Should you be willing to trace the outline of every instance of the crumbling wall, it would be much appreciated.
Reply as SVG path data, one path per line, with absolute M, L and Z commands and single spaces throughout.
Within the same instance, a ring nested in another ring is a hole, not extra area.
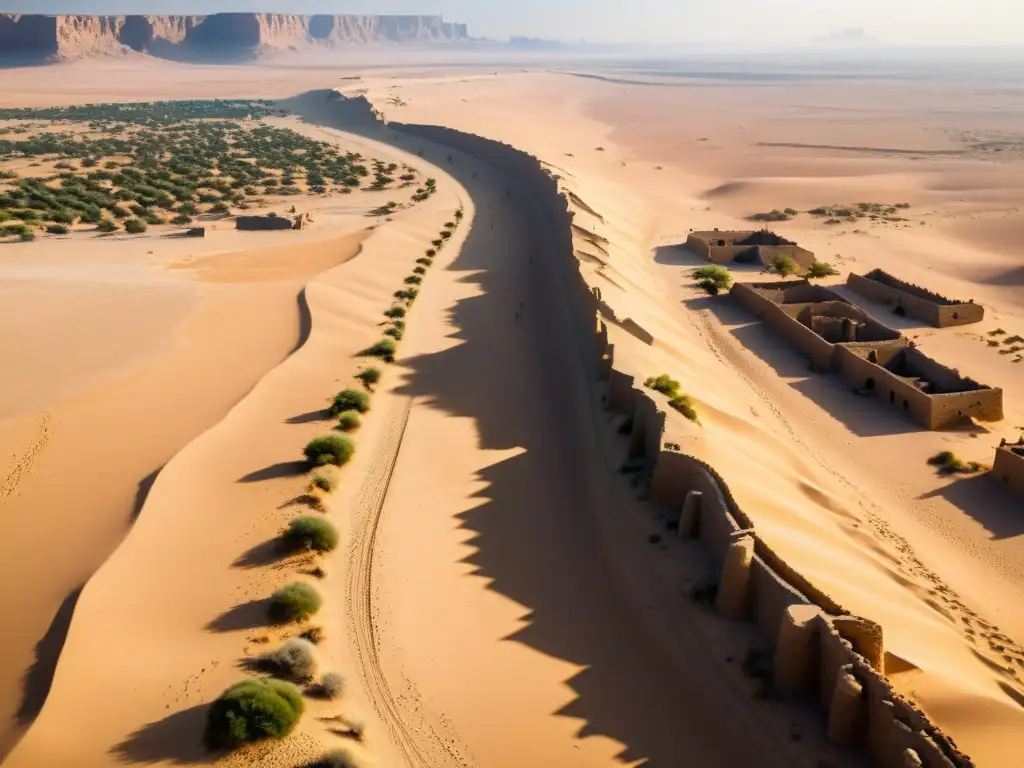
M 892 307 L 894 312 L 921 320 L 935 327 L 948 327 L 980 322 L 984 316 L 984 308 L 978 304 L 950 299 L 915 285 L 900 280 L 876 268 L 863 276 L 852 274 L 848 277 L 847 285 L 852 290 L 874 302 Z
M 1013 445 L 1005 441 L 997 448 L 991 474 L 1003 486 L 1013 491 L 1024 494 L 1024 438 L 1019 442 Z
M 251 216 L 236 216 L 236 229 L 246 231 L 258 231 L 289 230 L 295 228 L 291 219 L 285 217 L 275 216 L 261 216 L 253 215 Z
M 632 416 L 630 455 L 643 456 L 653 463 L 649 496 L 651 502 L 680 510 L 680 536 L 696 535 L 723 567 L 719 600 L 720 610 L 741 619 L 751 618 L 776 646 L 776 677 L 787 682 L 790 695 L 819 691 L 817 697 L 830 716 L 828 733 L 838 743 L 867 749 L 876 765 L 886 768 L 904 768 L 915 755 L 926 768 L 968 768 L 973 765 L 926 717 L 898 695 L 884 678 L 880 629 L 871 622 L 853 617 L 778 556 L 756 532 L 750 518 L 739 507 L 723 479 L 710 466 L 695 457 L 665 448 L 666 415 L 651 392 L 635 386 L 632 373 L 615 368 L 614 348 L 599 314 L 600 301 L 586 284 L 574 255 L 567 204 L 537 159 L 507 145 L 445 128 L 391 125 L 397 129 L 443 144 L 487 162 L 530 191 L 528 199 L 535 205 L 550 205 L 546 220 L 565 229 L 559 236 L 566 270 L 579 287 L 569 289 L 569 304 L 579 315 L 574 322 L 590 337 L 581 340 L 600 371 L 605 363 L 608 383 L 607 407 Z M 771 302 L 758 297 L 747 297 L 755 307 Z
M 741 305 L 751 310 L 768 326 L 785 338 L 789 344 L 810 358 L 816 370 L 826 371 L 831 370 L 835 347 L 808 327 L 792 317 L 777 304 L 768 298 L 759 294 L 755 288 L 742 284 L 735 284 L 729 292 Z

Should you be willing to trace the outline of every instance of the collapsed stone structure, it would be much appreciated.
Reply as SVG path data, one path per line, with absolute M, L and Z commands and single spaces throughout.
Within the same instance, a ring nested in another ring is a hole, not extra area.
M 1003 419 L 1003 390 L 982 385 L 933 360 L 914 347 L 911 341 L 898 332 L 879 323 L 835 292 L 804 280 L 734 285 L 730 293 L 738 302 L 785 338 L 798 350 L 809 357 L 816 371 L 838 373 L 857 390 L 877 397 L 905 411 L 918 423 L 928 429 L 937 429 L 966 418 L 994 421 Z
M 783 255 L 791 257 L 805 271 L 816 261 L 813 253 L 782 237 L 768 230 L 722 231 L 716 229 L 711 231 L 694 231 L 688 236 L 685 246 L 691 252 L 700 255 L 717 264 L 722 264 L 730 262 L 769 265 L 775 257 Z
M 971 300 L 966 302 L 950 299 L 915 285 L 902 281 L 879 269 L 875 269 L 862 276 L 851 273 L 846 284 L 853 291 L 874 302 L 892 307 L 894 313 L 900 316 L 908 316 L 940 328 L 980 322 L 984 317 L 984 308 Z
M 996 450 L 995 458 L 991 472 L 992 476 L 1006 487 L 1024 495 L 1024 438 L 1020 438 L 1017 443 L 1010 443 L 1004 439 Z
M 569 204 L 536 158 L 509 145 L 443 127 L 391 123 L 393 129 L 466 153 L 495 168 L 528 194 L 520 197 L 539 223 L 556 238 L 565 284 L 565 296 L 582 354 L 592 363 L 608 409 L 631 416 L 630 454 L 646 459 L 650 469 L 650 502 L 672 509 L 679 519 L 680 536 L 697 538 L 722 568 L 717 608 L 728 619 L 753 621 L 774 646 L 774 686 L 786 696 L 813 698 L 828 714 L 827 735 L 834 743 L 867 751 L 873 763 L 884 768 L 972 768 L 973 762 L 919 710 L 895 691 L 884 675 L 884 644 L 880 626 L 850 614 L 775 553 L 734 500 L 728 488 L 713 468 L 696 458 L 665 447 L 667 415 L 659 395 L 636 386 L 632 375 L 615 367 L 614 345 L 609 341 L 609 326 L 632 339 L 634 332 L 622 327 L 607 303 L 588 286 L 574 255 Z

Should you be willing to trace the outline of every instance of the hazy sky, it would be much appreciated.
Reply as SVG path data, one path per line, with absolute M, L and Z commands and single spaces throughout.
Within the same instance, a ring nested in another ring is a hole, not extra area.
M 847 27 L 863 27 L 871 38 L 888 44 L 943 45 L 1024 45 L 1024 4 L 1019 0 L 789 0 L 342 0 L 110 0 L 0 0 L 0 11 L 31 13 L 172 13 L 195 14 L 222 11 L 274 11 L 296 13 L 443 13 L 447 19 L 469 23 L 471 35 L 501 38 L 516 35 L 599 42 L 756 42 L 803 43 Z

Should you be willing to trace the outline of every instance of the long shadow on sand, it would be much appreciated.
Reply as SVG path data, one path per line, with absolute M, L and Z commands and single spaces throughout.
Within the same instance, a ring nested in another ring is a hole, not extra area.
M 471 194 L 478 210 L 460 254 L 451 268 L 479 291 L 455 304 L 449 317 L 456 330 L 444 351 L 400 360 L 410 375 L 401 393 L 415 397 L 418 405 L 474 421 L 482 451 L 523 451 L 477 472 L 484 488 L 454 511 L 476 552 L 464 560 L 485 586 L 524 607 L 523 627 L 503 639 L 567 662 L 579 670 L 564 681 L 574 698 L 552 714 L 576 720 L 578 738 L 599 734 L 623 745 L 617 759 L 654 768 L 679 766 L 681 744 L 687 743 L 686 761 L 695 765 L 737 765 L 727 738 L 718 740 L 711 755 L 702 745 L 711 739 L 687 739 L 680 731 L 700 729 L 693 723 L 731 722 L 731 716 L 705 714 L 710 707 L 688 700 L 673 682 L 679 673 L 638 625 L 636 609 L 623 595 L 622 587 L 605 558 L 594 519 L 595 492 L 587 475 L 583 430 L 573 416 L 584 371 L 565 307 L 565 281 L 550 239 L 552 222 L 530 204 L 532 190 L 516 188 L 509 180 L 456 151 L 404 135 L 395 140 L 399 146 L 445 167 Z M 394 132 L 381 133 L 358 121 L 343 128 L 382 140 L 393 140 Z M 339 127 L 335 115 L 306 112 L 307 118 Z M 524 318 L 517 323 L 514 315 L 520 300 L 525 303 Z M 514 205 L 499 192 L 511 190 Z M 518 238 L 523 247 L 508 249 Z M 501 217 L 491 216 L 501 206 Z
M 280 479 L 299 476 L 305 474 L 308 468 L 308 463 L 300 461 L 293 461 L 289 462 L 281 462 L 247 474 L 240 478 L 237 482 L 244 483 L 253 483 L 276 479 Z
M 845 425 L 853 433 L 863 437 L 903 434 L 923 429 L 897 410 L 874 398 L 857 395 L 839 376 L 812 372 L 809 358 L 790 347 L 784 338 L 740 307 L 728 296 L 695 299 L 685 302 L 687 308 L 695 311 L 710 310 L 724 329 L 746 348 L 775 371 L 782 381 L 792 387 Z M 787 383 L 783 379 L 796 379 Z
M 990 532 L 995 540 L 1011 538 L 1024 534 L 1024 518 L 1021 514 L 1021 504 L 1020 499 L 1001 486 L 996 478 L 988 472 L 953 481 L 921 497 L 922 499 L 943 498 L 969 515 Z
M 268 611 L 269 599 L 255 599 L 233 607 L 208 623 L 204 629 L 213 632 L 226 632 L 250 630 L 269 626 Z
M 197 705 L 146 725 L 128 736 L 125 740 L 111 748 L 110 754 L 123 764 L 163 764 L 180 765 L 213 764 L 218 756 L 209 754 L 202 745 L 200 739 L 203 732 L 208 705 Z

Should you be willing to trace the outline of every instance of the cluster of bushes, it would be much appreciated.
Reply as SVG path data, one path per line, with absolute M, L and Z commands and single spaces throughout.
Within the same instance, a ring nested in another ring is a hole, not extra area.
M 693 276 L 696 281 L 698 286 L 710 295 L 714 296 L 723 291 L 727 291 L 732 286 L 733 280 L 732 276 L 728 269 L 719 265 L 706 265 L 695 270 Z
M 958 458 L 955 454 L 950 451 L 942 451 L 928 459 L 928 464 L 937 468 L 940 475 L 961 474 L 972 474 L 980 471 L 985 468 L 979 462 L 965 462 Z
M 699 423 L 699 416 L 690 396 L 679 392 L 680 383 L 664 373 L 656 377 L 649 378 L 644 382 L 645 386 L 667 396 L 671 407 L 676 410 L 692 422 Z
M 413 202 L 422 202 L 428 199 L 436 192 L 436 180 L 432 178 L 428 178 L 423 187 L 417 189 L 412 197 Z
M 886 204 L 862 202 L 854 205 L 840 205 L 822 206 L 812 209 L 808 213 L 813 216 L 826 219 L 825 224 L 851 223 L 864 218 L 894 222 L 907 220 L 898 215 L 900 211 L 910 208 L 909 203 Z
M 769 212 L 756 213 L 749 217 L 749 220 L 770 222 L 781 221 L 788 221 L 798 215 L 798 211 L 792 208 L 787 208 L 781 211 L 776 209 Z
M 114 231 L 125 218 L 153 226 L 169 221 L 182 226 L 201 213 L 229 213 L 233 205 L 245 209 L 262 195 L 301 195 L 300 178 L 311 193 L 326 193 L 329 183 L 342 193 L 358 187 L 370 173 L 360 153 L 343 153 L 329 143 L 310 139 L 288 129 L 236 122 L 249 117 L 260 118 L 277 112 L 268 104 L 256 101 L 194 101 L 125 105 L 111 104 L 37 110 L 0 110 L 0 119 L 24 119 L 25 114 L 52 120 L 89 123 L 89 132 L 74 131 L 43 133 L 26 138 L 0 139 L 0 160 L 56 158 L 55 175 L 48 178 L 15 178 L 12 187 L 0 193 L 0 211 L 30 227 L 92 223 L 101 231 Z M 395 166 L 373 161 L 378 172 L 372 188 L 384 188 L 382 175 L 399 170 Z

